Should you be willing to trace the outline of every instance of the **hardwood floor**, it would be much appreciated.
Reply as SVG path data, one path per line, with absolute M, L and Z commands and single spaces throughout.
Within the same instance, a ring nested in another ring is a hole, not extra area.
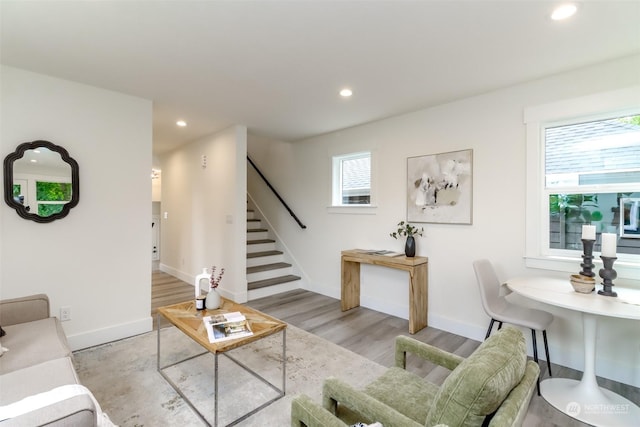
M 480 342 L 430 327 L 424 329 L 413 335 L 408 334 L 408 321 L 362 307 L 361 306 L 342 313 L 339 300 L 304 290 L 296 290 L 252 301 L 247 305 L 350 350 L 360 355 L 385 366 L 391 366 L 394 362 L 394 340 L 397 335 L 406 335 L 464 357 L 468 356 L 479 346 Z M 164 273 L 154 271 L 152 306 L 154 310 L 160 306 L 180 302 L 193 298 L 193 286 Z M 586 426 L 586 424 L 576 421 L 553 408 L 540 397 L 534 394 L 524 426 Z M 408 368 L 432 382 L 440 384 L 449 372 L 445 369 L 426 362 L 421 362 L 409 359 Z M 606 379 L 598 378 L 599 384 L 604 387 L 624 396 L 636 404 L 640 403 L 640 389 Z M 552 364 L 553 377 L 580 379 L 581 375 L 580 371 Z M 547 377 L 546 363 L 541 363 L 542 377 Z
M 175 277 L 160 271 L 152 271 L 152 283 L 151 314 L 153 318 L 153 325 L 154 331 L 157 327 L 157 308 L 168 305 L 189 300 L 194 298 L 194 287 L 191 285 Z M 163 320 L 162 327 L 166 326 Z

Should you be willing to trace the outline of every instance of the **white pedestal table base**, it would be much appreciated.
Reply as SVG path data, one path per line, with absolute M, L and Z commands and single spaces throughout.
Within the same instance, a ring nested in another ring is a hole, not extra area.
M 581 380 L 557 378 L 550 378 L 540 382 L 541 396 L 550 404 L 562 412 L 578 420 L 595 426 L 620 427 L 626 426 L 635 427 L 640 426 L 640 409 L 637 405 L 625 398 L 611 391 L 598 386 L 595 373 L 596 336 L 598 316 L 582 312 L 584 347 L 584 372 Z
M 562 412 L 582 422 L 596 426 L 621 427 L 625 426 L 636 427 L 640 424 L 640 408 L 627 399 L 609 390 L 597 387 L 596 391 L 583 387 L 582 381 L 560 378 L 551 378 L 544 380 L 540 383 L 542 397 L 550 404 Z

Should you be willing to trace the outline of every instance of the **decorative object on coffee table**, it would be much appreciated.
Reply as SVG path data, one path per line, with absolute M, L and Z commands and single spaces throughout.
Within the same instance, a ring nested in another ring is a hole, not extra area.
M 201 294 L 201 281 L 206 279 L 208 282 L 210 279 L 210 275 L 208 272 L 207 268 L 203 268 L 202 273 L 196 276 L 194 282 L 195 298 L 198 298 Z M 210 284 L 209 287 L 210 289 Z
M 219 294 L 216 290 L 226 269 L 221 268 L 220 273 L 216 276 L 215 274 L 217 266 L 212 266 L 211 271 L 209 292 L 206 298 L 205 305 L 208 310 L 218 309 L 221 304 L 221 299 Z

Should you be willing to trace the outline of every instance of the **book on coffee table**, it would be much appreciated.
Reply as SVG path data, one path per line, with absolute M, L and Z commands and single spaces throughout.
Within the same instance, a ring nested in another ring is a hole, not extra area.
M 238 312 L 232 312 L 210 316 L 205 316 L 203 320 L 208 336 L 208 338 L 211 343 L 234 339 L 243 337 L 253 335 L 250 325 L 245 316 Z

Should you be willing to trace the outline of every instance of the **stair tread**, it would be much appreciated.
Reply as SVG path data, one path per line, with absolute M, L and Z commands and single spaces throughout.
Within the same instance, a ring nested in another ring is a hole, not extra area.
M 277 255 L 282 255 L 283 253 L 282 251 L 272 250 L 270 251 L 263 251 L 259 252 L 247 253 L 247 258 L 254 258 L 270 256 Z
M 284 276 L 251 282 L 248 283 L 248 290 L 252 290 L 272 286 L 297 280 L 301 280 L 299 276 L 291 275 L 286 275 Z
M 248 222 L 259 222 L 262 220 L 258 219 L 252 219 L 248 218 L 247 221 Z
M 258 240 L 247 240 L 247 244 L 249 245 L 254 244 L 273 243 L 275 243 L 275 240 L 271 239 L 260 239 Z
M 248 234 L 249 233 L 254 232 L 266 232 L 269 230 L 265 228 L 256 228 L 254 229 L 247 229 Z
M 273 263 L 256 266 L 251 267 L 247 267 L 246 272 L 247 270 L 247 274 L 265 271 L 268 271 L 278 269 L 291 267 L 291 264 L 283 262 L 276 262 L 278 263 Z

